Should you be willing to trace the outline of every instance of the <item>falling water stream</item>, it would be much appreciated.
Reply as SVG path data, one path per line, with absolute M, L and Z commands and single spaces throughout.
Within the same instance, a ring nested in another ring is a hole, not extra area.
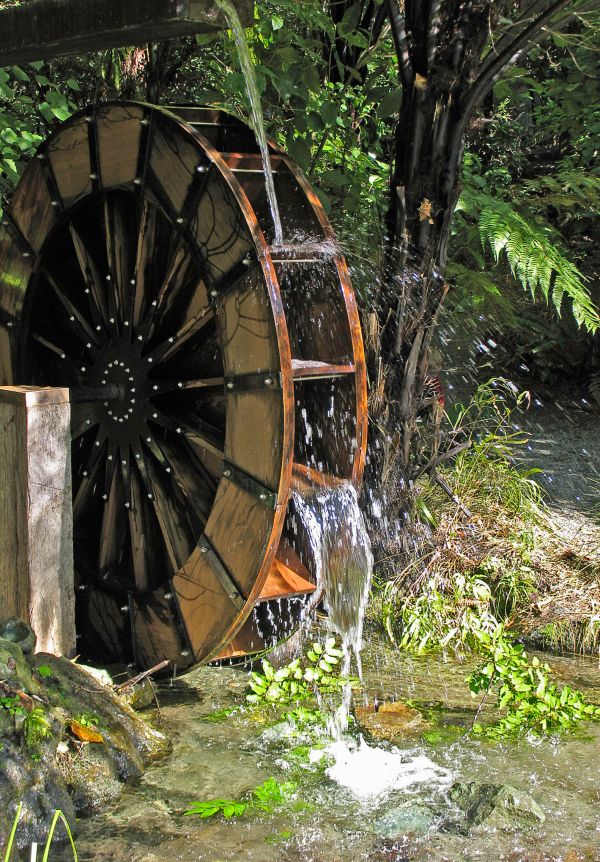
M 330 624 L 341 639 L 344 656 L 341 671 L 341 676 L 348 677 L 351 671 L 351 660 L 354 655 L 358 677 L 362 678 L 361 651 L 364 619 L 369 593 L 373 567 L 373 555 L 363 515 L 359 507 L 356 489 L 347 481 L 332 488 L 319 488 L 308 494 L 294 493 L 295 508 L 309 540 L 316 569 L 317 584 L 322 593 Z M 332 720 L 332 734 L 337 738 L 347 729 L 352 689 L 347 685 L 344 690 L 341 706 Z
M 237 11 L 231 0 L 216 0 L 217 5 L 223 12 L 230 26 L 234 39 L 245 83 L 251 111 L 253 129 L 259 146 L 262 158 L 265 180 L 266 191 L 274 227 L 274 245 L 281 246 L 283 242 L 283 235 L 281 222 L 275 190 L 274 179 L 265 132 L 263 111 L 255 73 L 244 30 Z

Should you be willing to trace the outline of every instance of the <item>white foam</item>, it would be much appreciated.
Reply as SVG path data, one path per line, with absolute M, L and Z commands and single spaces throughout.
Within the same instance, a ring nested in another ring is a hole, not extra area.
M 326 771 L 328 777 L 360 798 L 379 796 L 400 789 L 423 783 L 445 786 L 451 783 L 453 779 L 450 771 L 439 766 L 424 755 L 416 755 L 394 748 L 388 750 L 370 746 L 361 738 L 359 745 L 342 740 L 334 742 L 325 751 L 336 760 Z

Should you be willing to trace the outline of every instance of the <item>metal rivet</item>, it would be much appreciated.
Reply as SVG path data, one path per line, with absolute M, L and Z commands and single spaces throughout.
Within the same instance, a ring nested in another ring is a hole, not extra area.
M 183 384 L 182 382 L 178 382 L 178 388 L 183 388 Z
M 85 122 L 89 123 L 93 122 L 93 117 L 88 115 L 84 117 L 85 121 Z
M 226 385 L 228 389 L 233 389 L 234 387 L 234 382 L 232 381 L 228 381 Z
M 108 455 L 107 458 L 107 460 L 111 461 L 113 460 L 113 456 L 112 455 Z
M 95 441 L 95 444 L 98 448 L 100 445 L 100 441 Z
M 108 402 L 103 402 L 103 406 L 107 407 L 108 406 Z
M 87 471 L 83 471 L 82 473 L 83 477 L 87 477 L 88 476 L 88 472 Z
M 134 184 L 137 185 L 141 185 L 142 181 L 141 178 L 135 178 L 134 180 Z
M 102 379 L 101 382 L 102 384 L 106 384 L 106 379 Z
M 90 289 L 89 288 L 85 288 L 84 292 L 85 294 L 89 294 L 90 293 Z
M 115 323 L 115 319 L 111 317 L 110 319 L 110 323 L 113 324 Z
M 39 153 L 38 152 L 37 157 L 39 160 L 43 160 L 45 156 L 44 155 L 43 153 Z
M 178 224 L 182 224 L 184 221 L 185 220 L 181 217 L 177 217 L 176 221 Z
M 125 327 L 128 327 L 129 326 L 129 322 L 127 321 L 125 321 L 123 322 Z
M 66 358 L 66 354 L 62 353 L 64 354 L 61 354 L 60 358 L 64 360 Z
M 123 605 L 125 606 L 121 606 L 120 610 L 124 613 L 127 613 L 129 610 L 129 606 Z
M 128 413 L 132 413 L 134 412 L 133 408 L 129 408 L 128 411 Z
M 91 424 L 91 420 L 87 419 L 86 420 L 86 424 L 89 425 Z
M 24 258 L 28 258 L 32 255 L 28 252 L 23 252 L 22 255 Z
M 172 599 L 172 593 L 168 592 L 164 594 L 164 598 L 168 600 Z
M 198 173 L 203 173 L 208 171 L 209 167 L 204 165 L 198 165 L 196 169 Z
M 265 385 L 267 385 L 267 386 L 272 384 L 272 378 L 268 377 L 264 380 Z
M 125 506 L 126 508 L 130 508 L 130 504 L 129 502 L 125 502 Z
M 154 307 L 158 306 L 157 305 L 157 301 L 155 300 L 153 301 L 152 301 L 151 305 Z
M 138 335 L 138 341 L 143 341 L 143 337 L 142 335 Z
M 12 322 L 8 322 L 7 325 L 8 328 L 12 328 L 13 324 Z
M 152 500 L 153 499 L 153 495 L 150 493 L 148 493 L 148 499 Z
M 96 331 L 101 331 L 101 326 L 99 325 L 96 326 Z
M 154 362 L 153 361 L 152 357 L 148 357 L 148 360 L 146 360 L 150 363 Z
M 158 385 L 153 385 L 153 391 L 158 391 L 159 388 Z
M 138 460 L 142 459 L 141 458 L 141 457 L 139 453 L 135 455 L 135 458 Z
M 109 281 L 111 280 L 111 275 L 109 274 L 106 275 L 106 280 Z
M 95 173 L 90 173 L 90 179 L 95 180 L 97 179 L 97 174 Z
M 181 651 L 181 655 L 185 657 L 187 657 L 190 655 L 190 651 L 186 649 L 185 649 Z
M 75 320 L 75 318 L 72 314 L 69 318 L 69 319 L 71 322 Z
M 248 256 L 244 258 L 242 262 L 244 266 L 249 266 L 251 260 L 249 256 Z
M 84 366 L 81 367 L 81 372 L 86 372 L 86 367 Z
M 200 549 L 202 553 L 207 553 L 208 551 L 208 547 L 206 546 L 201 546 Z
M 150 122 L 148 118 L 144 118 L 140 121 L 141 125 L 149 125 L 149 121 Z
M 216 289 L 212 289 L 210 292 L 210 296 L 212 297 L 216 297 L 218 296 L 218 292 Z
M 110 409 L 108 412 L 109 417 L 110 416 L 114 415 L 113 414 L 113 413 Z
M 179 426 L 176 430 L 176 433 L 181 434 L 182 432 L 182 430 Z
M 108 495 L 106 494 L 104 494 L 102 498 L 103 498 L 103 500 L 107 501 L 108 499 Z
M 223 476 L 228 477 L 231 475 L 231 470 L 228 469 L 224 469 L 223 472 Z
M 86 348 L 89 349 L 93 346 L 92 345 L 89 341 L 86 345 Z
M 166 470 L 167 473 L 171 473 L 171 468 L 169 467 L 167 467 Z
M 136 389 L 132 387 L 130 391 L 132 392 L 130 393 L 135 393 L 136 391 Z
M 135 400 L 133 397 L 131 400 L 130 398 L 130 403 L 135 404 Z
M 81 584 L 76 588 L 80 591 L 84 591 L 87 589 L 87 585 L 83 584 Z
M 153 413 L 152 416 L 153 419 L 157 419 L 158 418 L 158 414 L 157 413 Z
M 130 284 L 135 286 L 136 282 L 135 278 L 131 278 L 133 279 L 130 279 Z
M 60 206 L 60 202 L 56 200 L 53 200 L 51 203 L 52 206 L 54 207 L 58 207 Z
M 153 442 L 151 437 L 147 437 L 149 438 L 146 438 L 146 442 L 149 443 Z
M 267 496 L 265 493 L 260 493 L 259 495 L 259 499 L 264 500 L 266 500 Z

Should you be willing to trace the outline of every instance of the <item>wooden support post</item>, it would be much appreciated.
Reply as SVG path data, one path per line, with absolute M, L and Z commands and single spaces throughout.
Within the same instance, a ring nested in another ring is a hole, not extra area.
M 0 621 L 15 615 L 29 622 L 37 634 L 37 650 L 70 656 L 75 652 L 75 612 L 73 555 L 70 410 L 69 389 L 3 386 L 0 392 Z

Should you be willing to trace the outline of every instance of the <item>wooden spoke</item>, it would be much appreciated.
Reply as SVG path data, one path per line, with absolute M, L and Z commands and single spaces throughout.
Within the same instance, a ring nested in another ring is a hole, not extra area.
M 58 357 L 59 359 L 64 360 L 68 359 L 70 363 L 74 363 L 78 360 L 72 356 L 68 356 L 66 349 L 55 344 L 47 338 L 36 332 L 30 331 L 29 336 L 35 341 L 43 346 Z
M 166 318 L 177 304 L 184 289 L 188 287 L 190 282 L 190 270 L 191 266 L 195 268 L 195 264 L 190 255 L 189 250 L 186 245 L 182 243 L 176 249 L 166 275 L 155 299 L 151 304 L 139 328 L 139 332 L 143 337 L 144 342 L 152 335 L 160 320 Z M 199 277 L 197 274 L 194 280 L 198 281 Z
M 224 385 L 224 377 L 214 377 L 183 381 L 162 381 L 154 384 L 152 398 L 158 396 L 174 391 L 199 390 L 206 390 L 210 393 L 213 389 L 223 389 Z
M 98 561 L 99 574 L 116 570 L 123 548 L 123 520 L 124 522 L 122 495 L 120 491 L 119 480 L 120 473 L 117 460 L 119 455 L 116 445 L 109 443 L 106 460 L 104 492 L 105 504 L 102 520 Z
M 173 571 L 177 572 L 189 558 L 194 542 L 189 523 L 186 518 L 181 516 L 178 511 L 179 507 L 173 495 L 169 496 L 156 474 L 152 475 L 152 470 L 146 461 L 143 451 L 139 449 L 136 453 L 136 465 L 140 472 L 145 489 L 154 509 Z
M 123 199 L 111 197 L 104 200 L 105 233 L 106 237 L 107 253 L 111 277 L 109 294 L 111 298 L 114 313 L 118 321 L 130 321 L 131 315 L 131 299 L 130 280 L 133 274 L 133 263 L 131 259 L 133 239 L 130 234 L 132 218 Z
M 77 338 L 85 344 L 90 343 L 97 344 L 97 333 L 94 329 L 87 321 L 83 315 L 68 296 L 55 278 L 46 270 L 45 274 L 54 293 L 64 309 L 69 318 L 71 329 Z
M 157 409 L 157 417 L 154 421 L 161 427 L 193 440 L 213 454 L 220 458 L 224 458 L 224 445 L 222 432 L 207 423 L 200 420 L 196 420 L 194 426 L 184 419 L 178 420 L 172 419 L 161 411 Z
M 152 535 L 153 527 L 149 522 L 143 490 L 136 471 L 132 468 L 129 472 L 129 497 L 131 502 L 128 511 L 128 515 L 134 578 L 137 591 L 146 591 L 150 585 L 150 575 L 153 569 L 151 554 L 149 547 L 149 542 Z
M 201 462 L 194 455 L 186 441 L 182 441 L 181 447 L 169 446 L 167 450 L 166 444 L 161 448 L 166 451 L 166 456 L 171 474 L 185 501 L 189 511 L 197 514 L 202 525 L 206 525 L 218 483 Z
M 215 318 L 214 311 L 210 306 L 206 306 L 198 316 L 187 321 L 185 325 L 175 332 L 166 340 L 151 352 L 150 356 L 155 363 L 168 360 L 178 351 L 186 345 L 193 338 L 205 329 L 208 324 L 213 322 Z
M 90 307 L 94 318 L 98 321 L 97 326 L 102 324 L 105 328 L 109 328 L 109 319 L 104 295 L 103 280 L 90 254 L 84 241 L 71 222 L 69 228 L 80 269 L 83 275 L 86 291 L 90 297 Z
M 88 456 L 81 470 L 81 479 L 74 498 L 73 505 L 73 520 L 77 521 L 82 514 L 83 508 L 93 494 L 97 485 L 98 473 L 102 464 L 104 463 L 104 449 L 100 435 L 96 434 Z
M 141 215 L 138 237 L 135 268 L 135 278 L 132 314 L 132 323 L 135 333 L 139 330 L 147 307 L 151 302 L 148 292 L 152 280 L 150 271 L 152 266 L 154 249 L 158 230 L 158 223 L 159 215 L 157 209 L 145 201 Z

